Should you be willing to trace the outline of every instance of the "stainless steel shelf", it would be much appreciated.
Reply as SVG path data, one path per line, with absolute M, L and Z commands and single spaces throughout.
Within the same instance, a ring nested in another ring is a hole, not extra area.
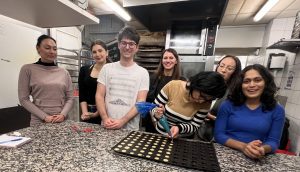
M 59 27 L 76 26 L 78 25 L 97 24 L 99 23 L 99 19 L 93 15 L 82 9 L 70 1 L 68 0 L 9 0 L 5 1 L 0 1 L 0 14 L 35 26 L 44 28 Z
M 295 52 L 299 51 L 300 47 L 300 39 L 281 39 L 281 40 L 266 48 L 269 49 L 279 49 L 294 53 L 297 53 Z

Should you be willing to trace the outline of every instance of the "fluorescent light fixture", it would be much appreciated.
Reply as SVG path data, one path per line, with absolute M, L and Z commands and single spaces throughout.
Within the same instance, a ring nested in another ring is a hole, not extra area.
M 260 10 L 258 11 L 253 20 L 256 22 L 262 19 L 265 14 L 280 0 L 268 0 Z
M 117 15 L 124 19 L 124 20 L 129 21 L 131 20 L 131 16 L 125 11 L 123 7 L 121 7 L 117 2 L 116 4 L 115 0 L 103 0 L 103 2 L 107 4 L 116 14 L 117 12 Z

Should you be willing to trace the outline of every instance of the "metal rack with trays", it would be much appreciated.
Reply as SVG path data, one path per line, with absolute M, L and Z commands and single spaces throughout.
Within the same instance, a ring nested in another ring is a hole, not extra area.
M 69 113 L 69 119 L 76 121 L 80 121 L 79 96 L 78 87 L 78 79 L 80 68 L 85 65 L 88 65 L 93 63 L 93 59 L 90 50 L 83 48 L 76 50 L 77 49 L 72 49 L 58 48 L 58 54 L 56 62 L 58 66 L 66 69 L 69 73 L 71 77 L 73 85 L 74 95 L 74 104 L 72 109 Z

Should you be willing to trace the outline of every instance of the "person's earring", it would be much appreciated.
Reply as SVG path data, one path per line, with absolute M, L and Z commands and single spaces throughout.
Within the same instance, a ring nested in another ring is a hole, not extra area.
M 189 89 L 190 88 L 190 84 L 192 83 L 188 82 L 186 84 L 186 88 Z

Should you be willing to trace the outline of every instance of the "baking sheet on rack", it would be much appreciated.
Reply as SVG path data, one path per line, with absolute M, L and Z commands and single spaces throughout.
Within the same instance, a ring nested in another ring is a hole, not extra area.
M 127 155 L 150 160 L 158 162 L 165 163 L 177 166 L 205 171 L 220 171 L 219 163 L 218 162 L 213 144 L 212 143 L 208 143 L 183 139 L 176 139 L 172 140 L 168 138 L 163 136 L 140 132 L 133 131 L 129 134 L 112 148 L 115 152 Z

